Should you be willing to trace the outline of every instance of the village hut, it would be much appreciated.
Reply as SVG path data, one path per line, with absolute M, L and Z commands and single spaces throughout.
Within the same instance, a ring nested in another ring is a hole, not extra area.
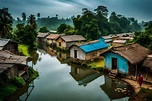
M 146 79 L 151 78 L 152 80 L 151 76 L 152 78 L 152 55 L 148 55 L 144 61 L 142 65 L 144 68 L 145 66 L 144 70 L 146 71 Z
M 47 42 L 49 45 L 53 45 L 56 44 L 56 39 L 61 35 L 59 34 L 51 34 L 46 37 L 47 41 Z
M 96 40 L 82 44 L 75 44 L 70 47 L 70 57 L 81 60 L 89 60 L 94 59 L 100 56 L 100 54 L 106 51 L 109 46 L 110 45 L 106 44 L 103 40 Z
M 37 41 L 40 43 L 42 43 L 46 42 L 46 37 L 50 34 L 48 33 L 38 33 L 37 37 Z
M 125 45 L 127 41 L 125 40 L 114 40 L 112 43 L 112 47 L 116 47 L 123 46 Z
M 17 53 L 18 51 L 18 44 L 10 39 L 8 39 L 0 38 L 0 50 L 8 50 L 14 53 Z
M 73 44 L 74 44 L 78 42 L 83 42 L 87 40 L 81 35 L 61 35 L 63 36 L 59 36 L 56 40 L 56 44 L 58 48 L 65 49 L 69 49 L 69 47 Z
M 9 51 L 5 51 L 7 50 L 3 51 L 0 51 L 0 74 L 5 72 L 9 78 L 12 78 L 16 76 L 20 76 L 24 75 L 27 71 L 26 71 L 28 67 L 27 66 L 27 61 L 28 57 L 24 56 L 15 55 L 15 54 Z
M 128 75 L 133 75 L 137 76 L 137 70 L 138 68 L 136 67 L 140 67 L 144 59 L 146 58 L 149 53 L 150 55 L 150 50 L 138 44 L 132 44 L 128 45 L 119 47 L 115 47 L 111 49 L 111 50 L 104 54 L 105 60 L 105 65 L 106 69 L 112 70 L 114 69 L 118 71 L 118 73 L 120 73 Z

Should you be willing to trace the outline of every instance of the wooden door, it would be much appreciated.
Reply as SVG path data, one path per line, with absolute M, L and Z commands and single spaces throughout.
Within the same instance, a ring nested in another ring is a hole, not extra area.
M 112 58 L 112 69 L 117 69 L 117 58 Z

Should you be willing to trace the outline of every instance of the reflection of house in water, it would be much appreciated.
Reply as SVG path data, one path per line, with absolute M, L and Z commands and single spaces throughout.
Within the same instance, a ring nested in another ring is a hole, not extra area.
M 102 90 L 106 93 L 110 100 L 111 99 L 112 100 L 126 97 L 130 95 L 132 93 L 133 95 L 133 90 L 131 86 L 122 81 L 120 81 L 117 79 L 112 79 L 105 75 L 105 84 L 104 84 L 100 86 Z
M 69 57 L 69 53 L 59 52 L 55 53 L 57 54 L 57 59 L 63 64 L 68 62 L 70 58 Z
M 56 50 L 52 49 L 51 47 L 48 47 L 44 50 L 46 50 L 46 52 L 52 56 L 56 56 Z
M 86 85 L 94 80 L 100 76 L 101 76 L 101 73 L 98 73 L 97 71 L 90 69 L 79 68 L 74 66 L 75 67 L 71 66 L 71 72 L 70 73 L 73 78 L 78 82 L 78 85 L 82 85 L 86 86 Z

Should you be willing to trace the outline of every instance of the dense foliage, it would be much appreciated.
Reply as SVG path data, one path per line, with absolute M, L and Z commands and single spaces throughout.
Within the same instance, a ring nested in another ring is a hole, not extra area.
M 65 24 L 61 24 L 57 29 L 57 31 L 59 34 L 63 34 L 63 33 L 68 35 L 72 35 L 75 34 L 75 31 L 73 27 L 64 23 Z
M 8 11 L 8 8 L 2 8 L 4 9 L 0 9 L 0 37 L 4 37 L 3 38 L 10 35 L 12 30 L 12 19 L 13 19 L 11 15 Z
M 141 32 L 136 32 L 135 35 L 134 42 L 136 42 L 143 46 L 148 48 L 151 49 L 152 49 L 152 22 L 150 22 L 146 24 L 147 28 L 146 27 L 145 31 Z
M 45 33 L 49 32 L 48 28 L 46 27 L 41 27 L 39 30 L 39 32 Z
M 115 34 L 127 32 L 133 32 L 140 31 L 141 29 L 140 24 L 139 26 L 138 21 L 133 18 L 127 18 L 124 16 L 117 14 L 114 12 L 112 12 L 109 18 L 107 17 L 108 13 L 108 9 L 104 6 L 98 6 L 94 11 L 96 12 L 91 11 L 86 8 L 83 8 L 82 11 L 82 15 L 77 15 L 77 17 L 73 17 L 73 23 L 77 34 L 80 34 L 87 38 L 88 40 L 92 40 L 97 39 L 102 36 L 111 34 Z

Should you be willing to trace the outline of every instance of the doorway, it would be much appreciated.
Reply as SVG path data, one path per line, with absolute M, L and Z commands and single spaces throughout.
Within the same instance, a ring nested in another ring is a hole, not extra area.
M 74 58 L 77 58 L 77 50 L 74 50 Z
M 112 69 L 117 69 L 117 58 L 112 58 Z

